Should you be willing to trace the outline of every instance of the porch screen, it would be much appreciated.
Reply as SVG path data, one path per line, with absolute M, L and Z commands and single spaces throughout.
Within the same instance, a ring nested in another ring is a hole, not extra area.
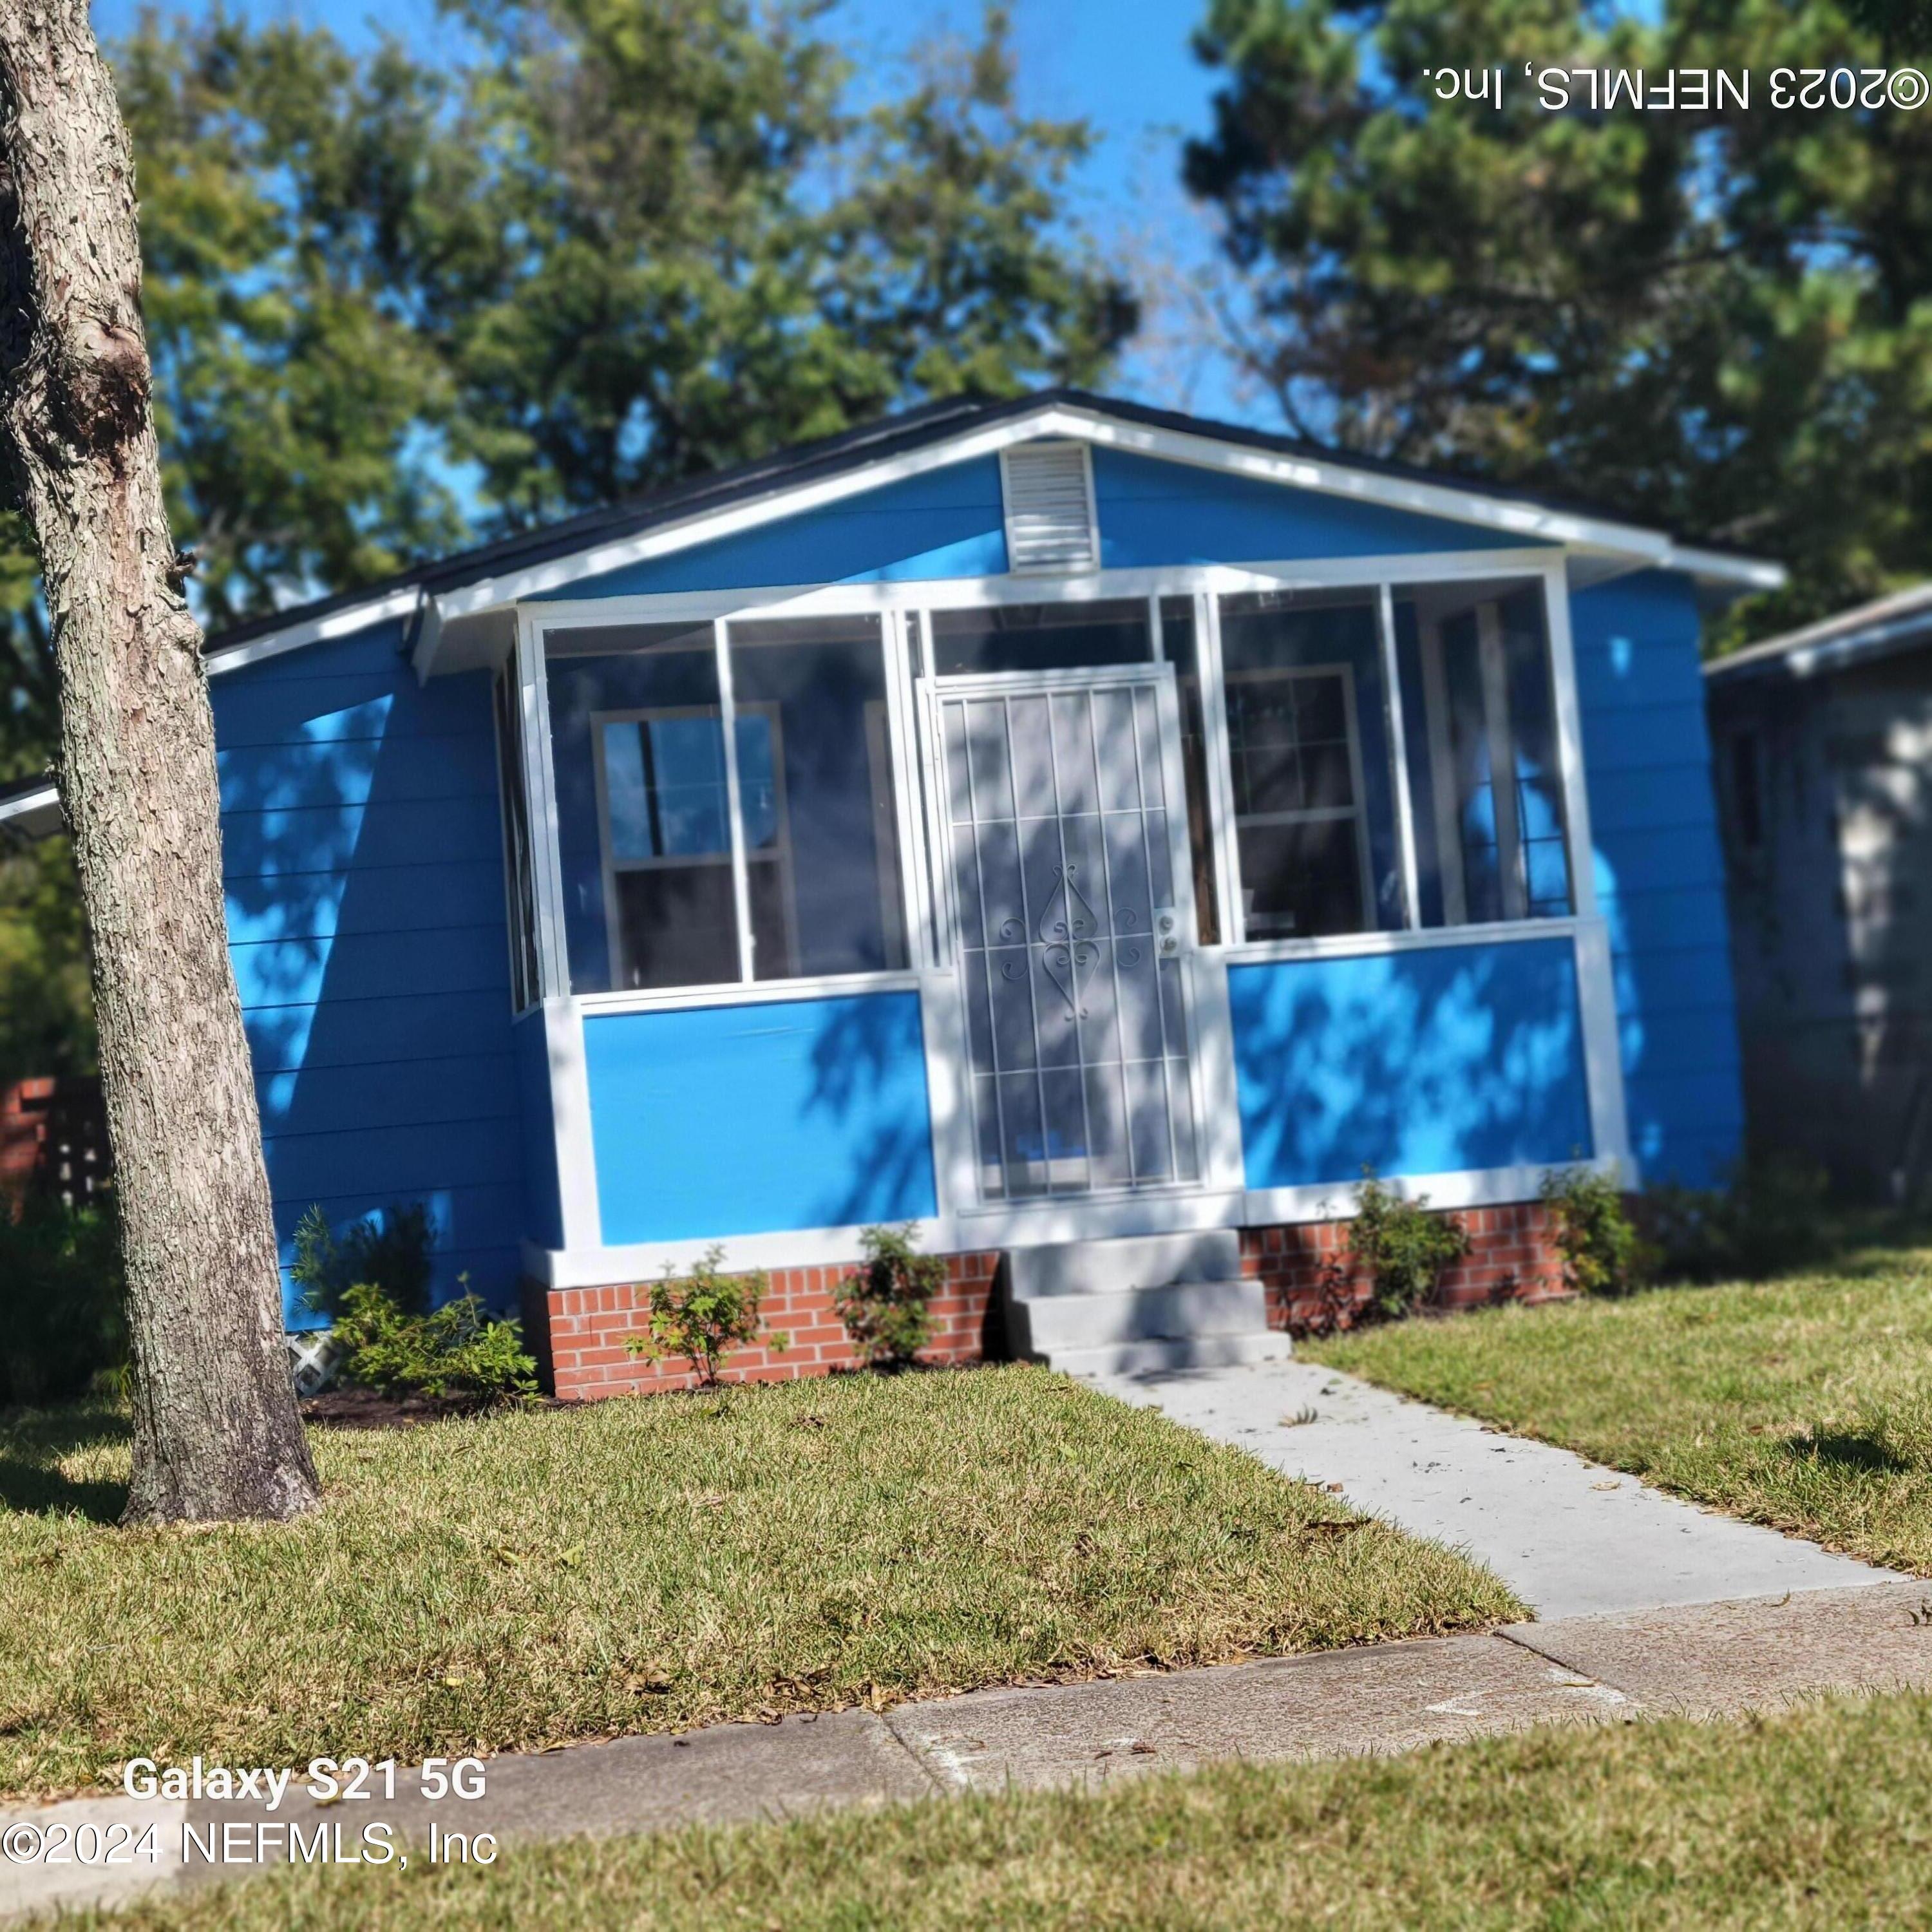
M 1304 938 L 1398 928 L 1404 923 L 1399 840 L 1386 690 L 1375 595 L 1266 592 L 1226 598 L 1220 609 L 1226 713 L 1240 890 L 1246 936 L 1250 939 Z
M 891 969 L 906 963 L 881 640 L 876 617 L 814 622 L 559 627 L 545 637 L 566 927 L 573 992 L 657 989 Z
M 1574 909 L 1552 685 L 1540 585 L 1487 582 L 1398 588 L 1394 596 L 1395 640 L 1400 674 L 1417 857 L 1418 925 L 1430 927 L 1566 916 Z

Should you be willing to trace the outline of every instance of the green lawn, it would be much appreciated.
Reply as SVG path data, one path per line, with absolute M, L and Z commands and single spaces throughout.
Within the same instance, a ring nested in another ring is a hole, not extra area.
M 496 1868 L 296 1872 L 131 1911 L 103 1925 L 333 1932 L 333 1928 L 784 1928 L 784 1932 L 946 1928 L 1269 1928 L 1318 1924 L 1369 1928 L 1698 1928 L 1924 1924 L 1932 1916 L 1932 1699 L 1911 1696 L 1822 1705 L 1748 1725 L 1648 1724 L 1546 1730 L 1402 1756 L 1294 1766 L 1225 1766 L 1190 1777 L 1145 1777 L 1093 1798 L 1068 1794 L 950 1801 L 760 1828 L 510 1849 Z
M 1039 1369 L 1017 1368 L 882 1378 L 862 1376 L 454 1420 L 395 1432 L 314 1432 L 326 1507 L 298 1524 L 131 1532 L 114 1528 L 128 1467 L 124 1423 L 110 1411 L 68 1412 L 0 1424 L 0 1791 L 88 1786 L 133 1755 L 281 1766 L 354 1752 L 374 1759 L 528 1748 L 586 1736 L 686 1727 L 770 1709 L 831 1708 L 1044 1675 L 1088 1675 L 1138 1661 L 1179 1666 L 1480 1626 L 1523 1614 L 1502 1584 L 1462 1558 L 1353 1515 L 1338 1498 L 1282 1480 L 1248 1457 Z
M 1932 1252 L 1876 1252 L 1834 1272 L 1759 1284 L 1652 1290 L 1628 1300 L 1586 1301 L 1393 1324 L 1304 1347 L 1303 1353 L 1382 1384 L 1572 1448 L 1690 1497 L 1874 1561 L 1932 1576 Z

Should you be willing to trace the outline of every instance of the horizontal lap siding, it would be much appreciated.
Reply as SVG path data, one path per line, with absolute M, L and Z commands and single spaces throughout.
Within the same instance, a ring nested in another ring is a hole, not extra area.
M 1330 494 L 1231 476 L 1206 468 L 1095 448 L 1092 460 L 1104 566 L 1111 568 L 1382 555 L 1531 545 L 1534 540 L 1508 536 L 1484 526 L 1450 521 Z
M 603 1242 L 609 1246 L 928 1218 L 937 1211 L 919 996 L 905 992 L 662 1012 L 586 1016 L 585 1048 Z
M 567 598 L 714 590 L 844 581 L 904 581 L 995 574 L 1006 568 L 998 460 L 988 458 L 964 462 L 847 499 L 838 503 L 563 586 L 545 596 Z
M 1646 1180 L 1706 1185 L 1720 1179 L 1741 1150 L 1743 1114 L 1721 854 L 1716 827 L 1699 659 L 1700 621 L 1691 585 L 1680 578 L 1648 572 L 1574 594 L 1572 614 L 1599 902 L 1610 928 L 1631 1144 Z
M 500 1304 L 514 1299 L 525 1214 L 519 1078 L 511 1030 L 500 825 L 488 678 L 480 673 L 418 686 L 400 654 L 400 626 L 393 623 L 224 674 L 214 680 L 231 947 L 256 1070 L 267 1162 L 286 1262 L 297 1220 L 318 1204 L 335 1226 L 396 1202 L 424 1202 L 438 1228 L 437 1285 L 447 1292 L 460 1276 Z
M 1238 965 L 1229 969 L 1229 987 L 1247 1186 L 1252 1189 L 1352 1184 L 1367 1165 L 1384 1176 L 1416 1176 L 1568 1161 L 1592 1149 L 1573 944 L 1566 938 L 1490 945 L 1460 945 L 1357 958 Z

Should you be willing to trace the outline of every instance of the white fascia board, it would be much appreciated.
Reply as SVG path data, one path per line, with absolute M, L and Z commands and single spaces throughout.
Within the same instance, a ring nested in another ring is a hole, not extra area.
M 208 654 L 203 662 L 211 679 L 329 639 L 348 635 L 379 622 L 411 614 L 422 599 L 422 590 L 412 586 L 392 591 Z M 45 836 L 59 829 L 61 821 L 56 788 L 51 781 L 44 788 L 0 802 L 0 825 L 32 837 Z
M 424 598 L 423 591 L 412 584 L 272 632 L 241 644 L 218 649 L 208 653 L 204 661 L 212 677 L 318 643 L 351 634 L 377 623 L 412 614 Z
M 62 818 L 57 789 L 50 780 L 44 786 L 0 802 L 0 827 L 27 838 L 38 838 L 49 836 L 61 829 Z
M 493 606 L 553 592 L 576 583 L 867 494 L 889 484 L 1042 438 L 1062 437 L 1144 456 L 1492 530 L 1515 540 L 1603 550 L 1639 566 L 1682 568 L 1762 587 L 1783 580 L 1780 567 L 1682 549 L 1664 533 L 1512 500 L 1483 491 L 1351 468 L 1346 461 L 1274 454 L 1210 436 L 1130 423 L 1095 410 L 1049 404 L 878 463 L 858 463 L 838 474 L 673 520 L 578 552 L 454 590 L 435 599 L 415 660 L 419 676 L 433 674 L 435 642 L 444 624 Z
M 1672 544 L 1664 566 L 1688 574 L 1700 583 L 1721 587 L 1768 592 L 1784 588 L 1788 580 L 1788 572 L 1784 565 L 1769 560 L 1730 555 L 1693 546 Z

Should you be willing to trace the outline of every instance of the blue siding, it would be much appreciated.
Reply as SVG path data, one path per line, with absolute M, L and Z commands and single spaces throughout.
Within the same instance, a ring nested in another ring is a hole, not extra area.
M 1252 480 L 1190 465 L 1166 462 L 1096 448 L 1093 454 L 1096 504 L 1105 566 L 1111 568 L 1380 555 L 1520 545 L 1534 540 L 1503 536 L 1488 526 L 1440 519 L 1336 496 Z
M 1229 981 L 1246 1184 L 1252 1188 L 1352 1184 L 1366 1165 L 1388 1178 L 1568 1161 L 1592 1150 L 1573 946 L 1565 939 L 1406 950 L 1366 958 L 1257 964 L 1232 968 Z
M 818 583 L 925 580 L 998 574 L 1006 568 L 998 459 L 987 458 L 954 465 L 846 499 L 840 503 L 562 587 L 548 596 L 562 598 L 700 591 Z
M 1742 1106 L 1727 928 L 1699 664 L 1699 615 L 1688 580 L 1662 573 L 1644 573 L 1575 594 L 1572 612 L 1599 899 L 1610 931 L 1632 1148 L 1647 1180 L 1704 1186 L 1720 1179 L 1742 1148 Z
M 388 623 L 218 676 L 211 686 L 217 721 L 230 944 L 255 1062 L 267 1162 L 285 1262 L 296 1221 L 314 1202 L 338 1226 L 397 1202 L 423 1201 L 439 1226 L 438 1288 L 448 1292 L 460 1273 L 496 1302 L 514 1298 L 524 1216 L 519 1078 L 512 1034 L 494 737 L 486 678 L 481 673 L 418 686 L 400 655 L 400 626 Z
M 937 1212 L 919 998 L 908 992 L 674 1011 L 586 1016 L 585 1041 L 603 1241 L 613 1245 L 924 1218 Z

